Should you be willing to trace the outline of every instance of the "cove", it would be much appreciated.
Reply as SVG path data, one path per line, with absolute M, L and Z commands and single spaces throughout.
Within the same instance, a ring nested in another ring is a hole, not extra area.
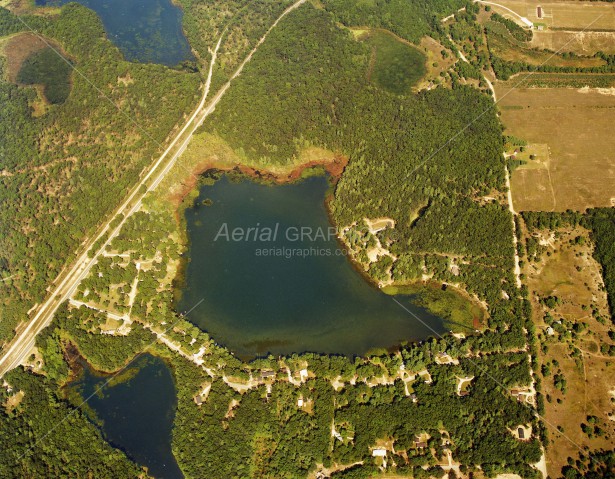
M 122 52 L 127 60 L 145 63 L 158 63 L 170 66 L 174 66 L 186 60 L 194 60 L 189 44 L 183 33 L 182 26 L 183 11 L 173 4 L 171 0 L 36 0 L 36 4 L 40 6 L 51 5 L 62 5 L 74 1 L 95 11 L 101 19 L 108 37 Z
M 169 369 L 163 360 L 152 355 L 144 354 L 135 359 L 129 366 L 116 375 L 104 374 L 94 371 L 84 359 L 79 360 L 82 370 L 77 379 L 71 382 L 68 387 L 79 394 L 82 401 L 87 399 L 86 411 L 93 421 L 99 425 L 105 438 L 114 446 L 122 450 L 136 463 L 147 467 L 150 475 L 156 478 L 174 479 L 183 477 L 171 451 L 171 434 L 176 405 L 176 393 L 173 378 Z
M 417 318 L 405 311 L 388 296 L 367 282 L 343 254 L 335 237 L 322 237 L 317 233 L 331 228 L 324 201 L 329 186 L 326 177 L 312 177 L 297 183 L 272 186 L 245 180 L 232 180 L 224 176 L 213 184 L 202 186 L 194 205 L 185 211 L 189 250 L 177 307 L 180 312 L 186 312 L 203 300 L 186 318 L 207 332 L 219 343 L 246 359 L 267 353 L 280 354 L 310 352 L 361 355 L 375 348 L 391 348 L 407 341 L 421 340 L 447 330 L 443 319 L 414 304 L 412 295 L 396 296 Z M 267 227 L 275 234 L 275 238 L 267 238 Z M 312 233 L 309 237 L 300 238 L 302 231 Z M 299 257 L 298 250 L 308 253 Z

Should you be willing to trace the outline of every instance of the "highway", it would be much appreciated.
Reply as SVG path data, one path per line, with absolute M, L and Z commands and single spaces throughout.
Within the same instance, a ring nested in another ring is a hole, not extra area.
M 232 81 L 237 77 L 269 34 L 282 18 L 307 0 L 298 0 L 284 11 L 261 38 L 232 75 L 228 82 L 224 84 L 208 104 L 207 101 L 218 51 L 225 31 L 220 37 L 212 53 L 208 74 L 201 99 L 196 109 L 159 158 L 152 164 L 147 173 L 134 187 L 121 205 L 99 229 L 99 233 L 85 243 L 78 258 L 60 274 L 52 284 L 49 294 L 45 300 L 36 310 L 35 314 L 4 349 L 0 358 L 0 377 L 23 362 L 27 358 L 35 344 L 35 337 L 50 324 L 59 306 L 65 301 L 69 299 L 82 279 L 86 277 L 92 267 L 108 245 L 117 235 L 128 218 L 140 208 L 144 196 L 158 186 L 187 147 L 194 132 L 213 111 L 231 85 Z M 90 254 L 95 244 L 107 234 L 107 239 L 97 250 Z M 142 191 L 142 186 L 146 184 L 152 179 L 146 191 Z M 117 218 L 121 219 L 113 229 L 111 225 Z

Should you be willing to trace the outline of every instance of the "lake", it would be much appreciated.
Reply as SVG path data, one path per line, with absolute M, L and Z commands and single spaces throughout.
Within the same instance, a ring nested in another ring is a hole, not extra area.
M 145 354 L 140 356 L 124 370 L 115 376 L 96 372 L 82 359 L 83 372 L 68 387 L 78 391 L 83 399 L 88 398 L 86 411 L 95 423 L 99 423 L 104 436 L 113 446 L 123 450 L 136 464 L 148 466 L 149 474 L 156 478 L 174 479 L 183 477 L 171 451 L 171 435 L 177 400 L 174 382 L 171 372 L 163 360 L 151 355 Z
M 157 63 L 170 66 L 174 66 L 185 60 L 193 60 L 194 58 L 187 40 L 183 34 L 182 23 L 183 12 L 180 8 L 172 4 L 171 0 L 36 0 L 36 4 L 40 6 L 49 5 L 62 5 L 74 1 L 95 11 L 101 18 L 109 39 L 121 50 L 127 60 L 145 63 Z
M 269 352 L 276 354 L 310 351 L 322 353 L 363 354 L 374 348 L 392 348 L 405 341 L 421 340 L 446 330 L 443 320 L 414 304 L 411 296 L 397 296 L 421 321 L 405 311 L 388 296 L 367 282 L 343 254 L 334 235 L 327 235 L 330 225 L 324 201 L 329 186 L 326 177 L 312 177 L 295 184 L 270 186 L 246 180 L 236 182 L 225 176 L 212 185 L 202 186 L 194 206 L 185 211 L 189 243 L 183 284 L 180 288 L 179 311 L 188 311 L 203 298 L 204 302 L 186 317 L 241 357 L 252 357 Z M 302 231 L 313 233 L 298 239 Z

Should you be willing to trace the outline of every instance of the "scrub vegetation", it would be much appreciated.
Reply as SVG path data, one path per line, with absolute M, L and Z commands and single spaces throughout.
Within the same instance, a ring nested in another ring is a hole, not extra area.
M 533 320 L 541 346 L 538 352 L 540 367 L 535 370 L 542 384 L 545 400 L 545 419 L 549 439 L 546 451 L 550 476 L 561 474 L 565 477 L 601 477 L 591 471 L 607 470 L 614 459 L 612 453 L 603 453 L 611 447 L 615 429 L 611 420 L 612 390 L 615 373 L 611 365 L 615 354 L 615 330 L 613 322 L 613 279 L 611 273 L 613 262 L 613 236 L 615 232 L 614 209 L 593 209 L 584 214 L 573 212 L 559 213 L 523 212 L 522 244 L 524 253 L 524 272 L 533 308 Z M 585 452 L 580 454 L 575 444 L 581 445 Z M 589 465 L 585 460 L 588 453 L 593 459 Z

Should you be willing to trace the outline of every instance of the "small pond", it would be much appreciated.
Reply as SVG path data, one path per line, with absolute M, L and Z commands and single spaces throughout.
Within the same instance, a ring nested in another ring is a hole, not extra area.
M 101 18 L 109 39 L 121 50 L 127 60 L 145 63 L 158 63 L 170 66 L 174 66 L 186 60 L 194 60 L 190 47 L 182 29 L 182 23 L 183 11 L 169 0 L 36 0 L 36 4 L 40 6 L 51 5 L 63 5 L 71 1 L 75 1 L 95 11 Z
M 163 360 L 151 355 L 145 354 L 140 356 L 125 369 L 116 375 L 102 374 L 92 369 L 84 360 L 80 360 L 83 369 L 79 376 L 68 387 L 78 392 L 84 400 L 88 398 L 86 410 L 93 421 L 99 425 L 105 438 L 114 446 L 122 450 L 137 464 L 148 467 L 149 474 L 156 478 L 174 479 L 183 477 L 171 451 L 171 436 L 177 400 L 175 386 L 171 372 Z

